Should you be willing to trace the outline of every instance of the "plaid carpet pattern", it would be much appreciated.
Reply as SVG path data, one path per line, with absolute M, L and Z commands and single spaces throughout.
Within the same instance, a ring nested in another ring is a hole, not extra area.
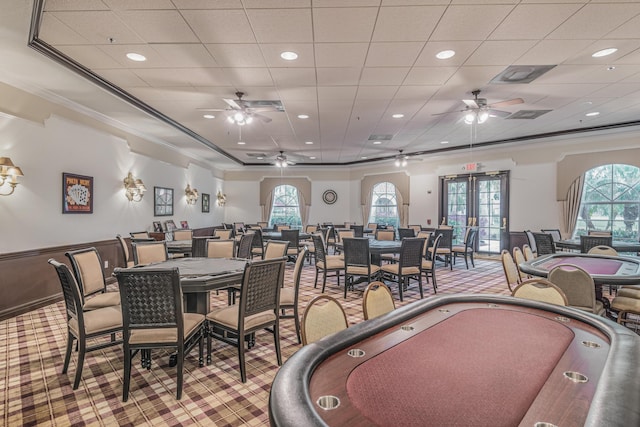
M 268 332 L 256 333 L 256 346 L 247 351 L 247 381 L 244 385 L 240 379 L 237 354 L 234 347 L 214 341 L 211 365 L 199 368 L 195 348 L 185 361 L 185 378 L 182 400 L 176 400 L 176 369 L 169 366 L 169 354 L 160 350 L 154 351 L 151 371 L 141 368 L 138 355 L 134 358 L 129 401 L 122 403 L 123 352 L 121 347 L 112 347 L 89 353 L 86 358 L 80 387 L 74 391 L 72 385 L 78 354 L 73 354 L 68 373 L 61 374 L 66 341 L 66 330 L 63 301 L 55 304 L 0 322 L 0 421 L 6 426 L 30 425 L 67 426 L 172 426 L 185 425 L 208 426 L 269 426 L 268 403 L 270 386 L 278 369 L 272 337 Z M 471 293 L 508 294 L 501 263 L 494 260 L 476 260 L 476 267 L 467 270 L 459 263 L 451 272 L 448 267 L 437 268 L 438 294 Z M 349 291 L 347 299 L 343 298 L 343 286 L 337 286 L 334 276 L 327 279 L 326 293 L 338 299 L 345 309 L 350 325 L 363 321 L 361 290 Z M 305 264 L 301 279 L 300 312 L 313 297 L 320 294 L 321 283 L 314 289 L 315 267 Z M 301 347 L 297 342 L 293 320 L 281 320 L 281 345 L 284 362 Z M 400 303 L 397 296 L 397 285 L 390 284 L 398 306 L 419 300 L 418 286 L 412 282 Z M 211 307 L 226 306 L 226 292 L 211 293 Z M 294 264 L 288 264 L 284 282 L 291 285 Z M 432 285 L 425 285 L 425 299 L 433 295 Z

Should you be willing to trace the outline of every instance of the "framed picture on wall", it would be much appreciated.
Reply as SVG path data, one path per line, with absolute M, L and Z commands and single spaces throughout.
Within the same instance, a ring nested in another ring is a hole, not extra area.
M 210 195 L 206 193 L 202 193 L 202 212 L 205 213 L 209 213 L 210 211 Z
M 170 232 L 176 230 L 177 228 L 177 227 L 173 220 L 167 220 L 166 222 L 165 220 L 165 225 L 166 231 Z
M 184 229 L 189 229 L 188 221 L 183 221 L 185 220 L 181 221 L 180 220 L 181 228 Z
M 162 225 L 160 221 L 153 221 L 153 228 L 154 232 L 163 232 L 163 230 Z
M 154 187 L 154 216 L 173 216 L 173 188 L 158 187 Z
M 86 213 L 91 214 L 93 211 L 93 177 L 85 176 L 69 173 L 62 173 L 62 213 Z

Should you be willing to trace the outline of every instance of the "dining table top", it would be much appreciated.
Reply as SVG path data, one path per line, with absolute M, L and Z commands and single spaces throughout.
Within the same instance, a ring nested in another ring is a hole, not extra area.
M 613 240 L 611 247 L 618 252 L 625 253 L 635 252 L 634 253 L 640 252 L 640 242 L 631 242 L 625 241 Z M 580 239 L 564 239 L 555 242 L 555 246 L 560 249 L 575 250 L 579 251 L 581 247 Z

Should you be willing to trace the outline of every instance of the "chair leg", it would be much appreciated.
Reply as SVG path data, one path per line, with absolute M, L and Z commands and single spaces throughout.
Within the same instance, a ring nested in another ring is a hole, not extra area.
M 294 309 L 294 318 L 296 333 L 298 340 L 298 344 L 301 344 L 301 335 L 300 330 L 301 328 L 300 323 L 300 319 L 298 313 L 297 307 L 295 308 Z
M 422 299 L 424 298 L 424 294 L 422 282 L 421 277 L 422 279 L 422 273 L 420 273 L 419 278 L 419 284 L 420 298 Z
M 65 374 L 67 373 L 69 363 L 71 355 L 71 353 L 73 349 L 73 342 L 75 338 L 70 332 L 68 332 L 67 343 L 66 351 L 63 368 L 62 373 Z
M 205 331 L 207 343 L 207 352 L 206 363 L 208 366 L 211 362 L 211 354 L 212 350 L 211 341 L 211 333 L 210 326 L 207 321 L 207 325 L 205 327 Z
M 314 288 L 317 288 L 317 282 L 319 274 L 318 269 L 316 266 L 316 270 L 314 284 Z
M 124 352 L 124 367 L 123 390 L 123 402 L 127 402 L 129 393 L 130 382 L 131 370 L 132 358 L 132 354 L 127 345 Z
M 465 263 L 466 267 L 466 269 L 469 269 L 468 264 L 468 260 L 467 253 L 465 253 L 464 256 Z
M 241 377 L 241 381 L 246 384 L 246 372 L 244 346 L 244 337 L 239 334 L 238 336 L 237 343 L 238 354 L 239 360 L 239 364 Z
M 324 293 L 325 292 L 326 282 L 326 277 L 327 273 L 326 269 L 323 269 L 323 280 L 322 291 L 320 292 Z
M 184 343 L 178 348 L 177 357 L 178 357 L 177 364 L 177 384 L 176 399 L 180 401 L 182 394 L 183 382 L 183 378 L 184 352 Z
M 199 367 L 203 367 L 204 365 L 203 351 L 204 349 L 204 340 L 205 328 L 203 323 L 200 327 L 199 336 L 199 357 L 198 361 Z
M 474 255 L 472 251 L 470 254 L 470 259 L 473 267 L 475 268 L 474 257 Z
M 404 281 L 401 276 L 398 276 L 398 282 L 399 298 L 402 303 L 403 300 L 403 291 Z
M 79 348 L 78 353 L 78 359 L 75 378 L 73 388 L 75 391 L 78 387 L 80 382 L 83 369 L 84 360 L 86 352 L 86 340 L 83 336 L 78 339 Z
M 282 361 L 280 344 L 279 327 L 279 322 L 276 322 L 273 333 L 274 337 L 274 343 L 275 347 L 278 366 L 282 366 Z

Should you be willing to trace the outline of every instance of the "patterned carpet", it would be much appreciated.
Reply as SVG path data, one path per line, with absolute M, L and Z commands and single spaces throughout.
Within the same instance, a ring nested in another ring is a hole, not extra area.
M 2 354 L 0 359 L 0 420 L 6 426 L 29 425 L 163 426 L 186 425 L 219 426 L 256 426 L 269 425 L 268 402 L 270 385 L 278 369 L 271 335 L 265 332 L 256 334 L 256 346 L 247 352 L 247 383 L 241 383 L 236 352 L 231 346 L 215 341 L 211 365 L 198 368 L 196 350 L 186 359 L 183 398 L 179 401 L 175 400 L 176 372 L 168 363 L 168 353 L 154 351 L 152 370 L 141 369 L 138 357 L 134 360 L 129 401 L 122 403 L 123 352 L 119 346 L 88 353 L 79 389 L 72 390 L 77 358 L 74 354 L 67 374 L 61 374 L 66 341 L 64 306 L 61 302 L 0 323 Z M 439 266 L 437 272 L 438 294 L 465 293 L 508 294 L 500 261 L 476 260 L 476 267 L 467 270 L 460 261 L 453 270 Z M 328 278 L 326 293 L 335 297 L 343 304 L 351 325 L 362 321 L 361 292 L 350 290 L 347 300 L 343 299 L 343 288 L 336 285 L 335 278 Z M 281 325 L 281 342 L 284 361 L 299 349 L 292 320 L 282 320 Z M 316 268 L 306 265 L 301 280 L 301 309 L 321 291 L 312 287 Z M 412 285 L 404 295 L 404 305 L 420 298 L 417 286 Z M 226 304 L 226 294 L 212 295 L 212 307 Z M 285 281 L 290 285 L 293 266 L 288 264 Z M 425 298 L 434 294 L 431 287 L 427 285 Z

